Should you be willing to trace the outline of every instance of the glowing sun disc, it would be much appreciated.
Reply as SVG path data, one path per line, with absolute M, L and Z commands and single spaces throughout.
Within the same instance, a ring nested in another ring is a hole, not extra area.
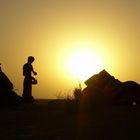
M 81 80 L 84 80 L 90 76 L 96 73 L 101 69 L 101 64 L 102 66 L 101 60 L 97 55 L 92 52 L 88 50 L 82 50 L 75 52 L 70 56 L 68 64 L 69 70 L 72 74 L 72 75 Z

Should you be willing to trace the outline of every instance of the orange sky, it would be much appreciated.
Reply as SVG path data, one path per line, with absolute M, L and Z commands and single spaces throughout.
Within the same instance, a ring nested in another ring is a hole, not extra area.
M 64 0 L 1 0 L 0 3 L 0 63 L 2 63 L 2 67 L 13 83 L 19 95 L 22 95 L 22 82 L 23 78 L 22 73 L 22 67 L 24 63 L 26 63 L 27 56 L 32 55 L 36 58 L 36 60 L 33 65 L 38 74 L 37 78 L 39 83 L 38 85 L 33 87 L 33 96 L 37 98 L 55 98 L 60 93 L 70 93 L 74 87 L 78 85 L 78 78 L 73 76 L 67 65 L 70 56 L 76 52 L 81 50 L 84 48 L 88 48 L 92 50 L 93 54 L 97 56 L 101 59 L 102 63 L 100 66 L 99 71 L 104 68 L 111 74 L 122 81 L 133 80 L 140 83 L 140 78 L 139 74 L 140 70 L 140 62 L 139 64 L 140 56 L 140 26 L 140 0 Z

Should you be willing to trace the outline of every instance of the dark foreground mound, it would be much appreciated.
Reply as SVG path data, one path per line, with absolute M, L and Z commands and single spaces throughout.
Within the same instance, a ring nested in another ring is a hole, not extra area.
M 139 140 L 140 138 L 139 130 L 140 122 L 139 120 L 140 116 L 140 107 L 124 106 L 112 106 L 105 108 L 101 109 L 97 106 L 92 112 L 75 110 L 76 103 L 68 100 L 54 100 L 50 101 L 46 100 L 41 101 L 37 100 L 32 104 L 22 104 L 9 109 L 2 109 L 0 117 L 0 129 L 1 133 L 0 136 L 0 140 Z

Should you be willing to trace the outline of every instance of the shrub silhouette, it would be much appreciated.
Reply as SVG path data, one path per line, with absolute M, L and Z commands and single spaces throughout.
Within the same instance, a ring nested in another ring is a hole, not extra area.
M 74 98 L 75 100 L 79 101 L 82 95 L 82 90 L 79 88 L 75 88 L 73 92 Z

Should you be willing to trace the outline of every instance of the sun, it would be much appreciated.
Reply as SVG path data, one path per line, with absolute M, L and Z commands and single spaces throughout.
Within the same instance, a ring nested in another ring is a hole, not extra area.
M 81 81 L 85 80 L 91 76 L 92 75 L 99 72 L 103 67 L 103 64 L 100 57 L 94 52 L 90 49 L 86 48 L 81 48 L 83 49 L 79 49 L 73 52 L 70 56 L 68 62 L 68 68 L 70 73 L 76 78 Z

